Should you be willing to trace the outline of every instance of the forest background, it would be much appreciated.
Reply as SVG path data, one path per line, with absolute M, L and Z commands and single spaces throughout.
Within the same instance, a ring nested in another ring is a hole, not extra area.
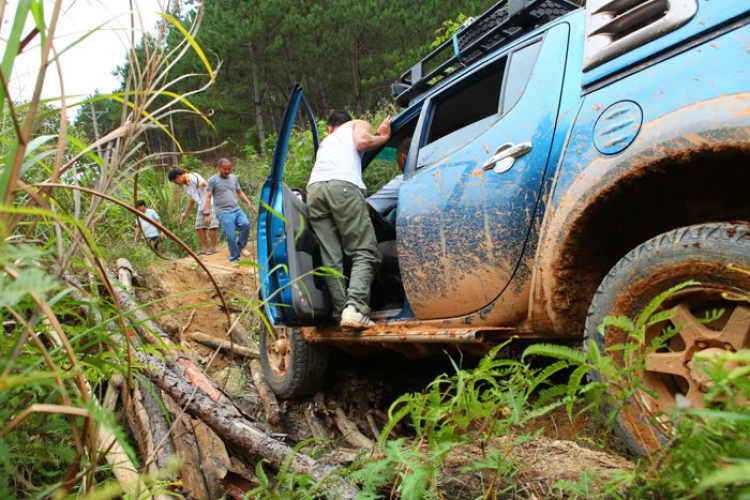
M 262 0 L 243 2 L 216 0 L 205 3 L 196 41 L 212 64 L 218 66 L 215 87 L 189 97 L 191 103 L 206 114 L 207 119 L 193 113 L 178 113 L 170 116 L 168 126 L 171 136 L 157 127 L 144 133 L 147 149 L 154 154 L 177 150 L 175 140 L 183 151 L 212 150 L 208 153 L 167 156 L 167 164 L 145 172 L 140 180 L 143 198 L 182 239 L 195 247 L 197 239 L 190 223 L 179 227 L 175 223 L 187 202 L 179 189 L 168 184 L 166 174 L 172 166 L 199 173 L 207 178 L 214 173 L 214 161 L 223 156 L 231 157 L 243 188 L 254 202 L 267 175 L 281 119 L 293 86 L 301 83 L 318 119 L 321 138 L 325 135 L 324 119 L 331 110 L 347 110 L 355 117 L 379 123 L 385 116 L 399 114 L 390 94 L 390 85 L 469 16 L 480 14 L 494 3 L 486 0 L 451 2 L 428 0 L 410 2 L 329 0 L 310 2 L 299 0 Z M 79 106 L 70 134 L 89 144 L 119 126 L 122 108 L 120 100 L 107 97 L 124 92 L 130 63 L 126 58 L 116 71 L 122 83 L 118 88 L 90 95 L 92 102 Z M 292 187 L 304 187 L 314 162 L 311 136 L 300 120 L 291 141 L 284 181 Z M 365 182 L 372 193 L 398 173 L 395 162 L 376 162 L 365 172 Z M 96 232 L 99 238 L 116 232 L 134 218 L 121 208 L 113 207 Z M 199 54 L 191 50 L 170 69 L 173 75 L 196 75 L 206 70 Z M 150 251 L 140 246 L 127 251 L 128 239 L 113 238 L 105 251 L 111 255 L 132 253 L 138 266 L 150 259 Z M 198 1 L 185 0 L 172 3 L 172 14 L 186 27 L 191 26 L 198 14 Z M 170 24 L 165 41 L 167 53 L 184 39 L 180 29 Z M 180 96 L 195 89 L 191 79 L 178 80 L 169 90 Z M 142 41 L 135 50 L 141 62 L 146 52 Z M 167 243 L 166 253 L 181 252 L 176 244 Z

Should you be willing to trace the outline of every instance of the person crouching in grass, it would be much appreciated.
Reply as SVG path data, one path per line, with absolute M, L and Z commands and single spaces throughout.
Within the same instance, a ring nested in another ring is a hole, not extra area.
M 150 240 L 157 252 L 160 239 L 164 239 L 165 235 L 155 226 L 139 217 L 137 223 L 133 242 L 136 243 L 141 231 L 146 239 Z M 152 209 L 147 208 L 146 202 L 143 200 L 138 200 L 136 206 L 137 210 L 154 221 L 161 222 L 159 215 Z
M 215 209 L 212 202 L 210 212 L 205 212 L 207 189 L 207 182 L 203 177 L 198 174 L 193 172 L 187 173 L 179 169 L 171 169 L 168 174 L 168 180 L 182 187 L 187 195 L 189 199 L 187 207 L 180 215 L 179 221 L 183 223 L 196 203 L 198 208 L 195 224 L 195 228 L 197 231 L 202 249 L 196 255 L 212 255 L 216 253 L 216 229 L 219 225 Z M 211 246 L 208 249 L 208 241 L 209 237 Z M 208 218 L 204 217 L 207 213 L 211 216 Z M 208 230 L 208 239 L 205 231 Z

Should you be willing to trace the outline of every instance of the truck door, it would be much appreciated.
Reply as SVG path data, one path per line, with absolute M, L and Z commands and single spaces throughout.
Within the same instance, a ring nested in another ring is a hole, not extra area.
M 500 55 L 465 71 L 471 71 L 431 96 L 425 101 L 410 152 L 406 176 L 400 192 L 397 231 L 399 259 L 406 295 L 416 317 L 422 319 L 456 317 L 477 311 L 501 295 L 515 272 L 532 223 L 554 136 L 567 54 L 569 26 L 560 24 Z
M 319 140 L 315 117 L 301 87 L 297 85 L 293 90 L 282 121 L 273 158 L 271 173 L 261 189 L 261 206 L 259 210 L 257 233 L 258 263 L 260 267 L 261 285 L 261 296 L 265 303 L 265 313 L 274 325 L 309 325 L 328 316 L 330 312 L 330 302 L 322 280 L 311 272 L 321 264 L 316 259 L 317 240 L 310 229 L 307 207 L 300 194 L 293 191 L 282 181 L 289 140 L 298 113 L 308 120 L 311 129 L 314 149 L 318 150 Z

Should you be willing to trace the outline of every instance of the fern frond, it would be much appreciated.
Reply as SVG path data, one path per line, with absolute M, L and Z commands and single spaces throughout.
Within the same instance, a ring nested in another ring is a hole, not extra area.
M 628 318 L 624 316 L 606 316 L 602 321 L 598 328 L 598 331 L 602 337 L 606 337 L 606 327 L 611 326 L 619 328 L 623 330 L 628 333 L 636 331 L 637 329 L 633 322 Z
M 526 391 L 529 395 L 542 383 L 547 381 L 554 374 L 570 366 L 569 362 L 565 360 L 559 360 L 554 363 L 544 368 L 537 376 L 533 378 Z
M 562 360 L 568 360 L 578 364 L 586 364 L 586 357 L 584 353 L 566 346 L 551 344 L 536 344 L 526 348 L 522 356 L 524 358 L 529 355 L 540 355 Z
M 670 309 L 669 310 L 665 310 L 657 312 L 650 317 L 647 321 L 646 326 L 652 326 L 665 321 L 672 319 L 674 316 L 674 311 Z
M 525 413 L 522 420 L 522 424 L 528 421 L 530 421 L 543 416 L 547 414 L 553 410 L 563 405 L 566 402 L 562 400 L 557 400 L 540 407 L 534 409 Z
M 381 436 L 378 442 L 379 449 L 383 449 L 387 440 L 395 426 L 405 417 L 409 414 L 412 409 L 412 406 L 407 404 L 393 416 L 391 413 L 393 406 L 389 410 L 389 420 L 384 426 L 381 432 Z
M 560 396 L 567 394 L 568 384 L 559 384 L 557 385 L 543 389 L 540 392 L 539 390 L 537 402 L 539 404 L 543 404 Z
M 647 305 L 638 316 L 635 323 L 638 328 L 643 328 L 648 320 L 653 314 L 663 303 L 663 302 L 673 294 L 687 287 L 700 285 L 699 281 L 689 280 L 679 284 L 663 292 L 647 304 Z
M 496 346 L 490 351 L 482 357 L 478 365 L 478 369 L 482 371 L 488 370 L 496 360 L 495 359 L 500 351 L 510 343 L 510 342 L 517 337 L 513 337 L 507 340 Z
M 571 375 L 568 384 L 567 396 L 568 394 L 567 409 L 568 415 L 571 421 L 573 420 L 572 412 L 572 408 L 575 401 L 575 395 L 581 388 L 582 379 L 589 370 L 589 366 L 582 365 L 575 369 Z

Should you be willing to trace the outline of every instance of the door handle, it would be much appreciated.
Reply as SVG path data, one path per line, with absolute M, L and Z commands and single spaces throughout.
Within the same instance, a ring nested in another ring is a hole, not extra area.
M 530 141 L 515 145 L 509 142 L 504 144 L 498 148 L 494 155 L 483 164 L 483 170 L 488 170 L 492 168 L 494 172 L 499 174 L 507 171 L 513 166 L 515 159 L 531 151 L 532 145 Z

